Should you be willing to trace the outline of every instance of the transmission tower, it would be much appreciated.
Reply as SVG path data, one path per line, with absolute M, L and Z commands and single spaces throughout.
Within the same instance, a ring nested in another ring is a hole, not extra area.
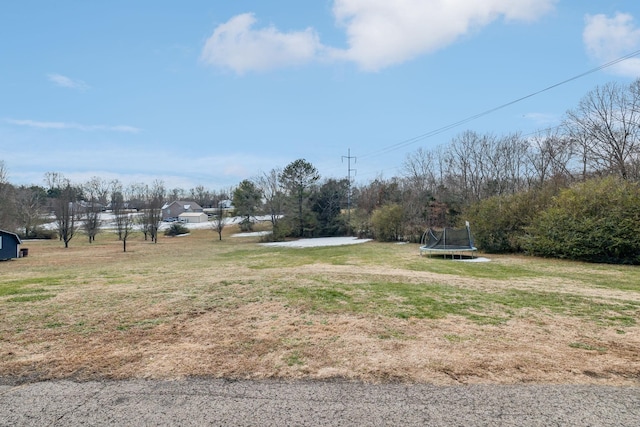
M 354 176 L 357 172 L 357 170 L 351 168 L 351 160 L 353 159 L 355 164 L 357 161 L 357 157 L 352 157 L 350 153 L 350 149 L 348 149 L 348 156 L 342 156 L 342 161 L 344 164 L 344 160 L 347 159 L 348 167 L 348 180 L 347 203 L 347 211 L 348 215 L 347 228 L 347 234 L 350 235 L 351 233 L 350 212 L 351 210 L 351 184 L 352 180 L 351 177 L 351 173 L 354 172 Z

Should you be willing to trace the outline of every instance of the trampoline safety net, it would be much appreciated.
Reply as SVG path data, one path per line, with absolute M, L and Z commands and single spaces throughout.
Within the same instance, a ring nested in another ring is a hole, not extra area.
M 421 241 L 420 251 L 432 253 L 439 252 L 446 252 L 450 253 L 461 252 L 473 252 L 477 250 L 474 246 L 473 238 L 471 234 L 469 226 L 460 229 L 446 228 L 439 230 L 429 228 L 423 235 Z

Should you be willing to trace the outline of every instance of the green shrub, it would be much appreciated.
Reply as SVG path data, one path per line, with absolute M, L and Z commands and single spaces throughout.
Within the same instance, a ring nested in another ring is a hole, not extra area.
M 272 233 L 266 234 L 262 236 L 260 240 L 263 242 L 267 242 L 284 241 L 290 232 L 288 224 L 284 221 L 280 220 L 274 225 L 272 229 Z
M 532 222 L 536 214 L 550 206 L 553 197 L 557 192 L 554 185 L 542 188 L 506 196 L 496 196 L 481 201 L 471 206 L 467 215 L 469 219 L 476 246 L 483 251 L 491 253 L 499 253 L 522 252 L 523 239 L 526 234 L 526 229 Z
M 164 231 L 164 235 L 167 236 L 174 236 L 187 234 L 190 232 L 189 229 L 182 224 L 178 222 L 175 222 L 171 224 L 171 225 L 168 229 Z
M 402 235 L 403 213 L 402 207 L 397 204 L 387 204 L 373 211 L 371 219 L 371 224 L 376 239 L 380 241 L 397 241 Z
M 614 177 L 607 178 L 590 180 L 563 191 L 554 201 L 553 205 L 539 214 L 528 229 L 528 234 L 524 246 L 527 251 L 536 255 L 594 262 L 633 264 L 640 264 L 640 185 Z

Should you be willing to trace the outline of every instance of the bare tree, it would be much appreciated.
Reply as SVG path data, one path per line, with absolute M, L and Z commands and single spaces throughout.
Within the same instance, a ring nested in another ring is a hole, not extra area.
M 0 160 L 0 228 L 3 228 L 11 230 L 15 228 L 14 209 L 15 209 L 14 202 L 14 187 L 8 181 L 8 173 L 4 161 Z
M 638 159 L 640 152 L 640 143 L 638 139 L 640 135 L 640 82 L 636 81 L 631 87 L 622 87 L 615 83 L 610 83 L 597 87 L 582 98 L 577 108 L 567 112 L 566 125 L 570 133 L 576 140 L 584 143 L 583 148 L 585 152 L 585 170 L 587 161 L 597 170 L 604 170 L 618 175 L 624 179 L 638 178 L 632 175 L 635 168 L 631 167 Z
M 518 133 L 513 133 L 505 136 L 501 138 L 500 146 L 503 154 L 503 167 L 504 171 L 503 178 L 505 182 L 503 188 L 506 193 L 513 194 L 527 188 L 525 176 L 526 177 L 527 166 L 526 155 L 529 148 L 528 142 L 522 138 Z
M 207 190 L 204 186 L 199 185 L 189 190 L 189 198 L 197 203 L 202 207 L 206 207 L 210 205 L 212 200 L 212 196 L 211 192 Z
M 371 215 L 373 211 L 382 206 L 389 203 L 399 204 L 401 200 L 400 181 L 396 178 L 386 179 L 379 175 L 374 180 L 367 184 L 359 186 L 356 190 L 355 205 L 363 212 L 367 215 Z
M 0 160 L 0 184 L 5 184 L 8 182 L 7 179 L 7 171 L 5 163 L 3 160 Z
M 419 239 L 424 231 L 427 224 L 432 225 L 430 216 L 429 205 L 434 199 L 431 191 L 426 188 L 420 186 L 420 184 L 413 179 L 409 178 L 405 178 L 399 181 L 401 197 L 401 201 L 400 205 L 403 212 L 402 216 L 404 224 L 404 229 L 406 233 L 406 238 L 413 240 Z
M 133 210 L 140 211 L 144 210 L 146 204 L 146 200 L 149 189 L 147 184 L 140 182 L 136 183 L 132 183 L 128 185 L 126 190 L 127 194 L 127 204 L 128 208 Z
M 49 185 L 49 193 L 53 196 L 52 203 L 53 210 L 56 220 L 57 228 L 60 238 L 64 243 L 65 248 L 68 248 L 69 243 L 75 235 L 82 220 L 84 210 L 79 202 L 82 192 L 80 187 L 71 184 L 70 180 L 58 173 L 52 173 L 45 174 L 45 180 Z
M 16 189 L 15 196 L 15 202 L 18 225 L 24 232 L 24 236 L 28 238 L 34 235 L 38 227 L 44 223 L 46 197 L 46 193 L 42 187 L 36 186 L 21 186 Z
M 85 206 L 85 216 L 83 226 L 91 244 L 95 240 L 95 236 L 99 233 L 101 226 L 101 222 L 100 215 L 106 205 L 106 201 L 109 193 L 109 183 L 105 180 L 99 177 L 92 177 L 84 186 L 84 194 L 86 201 Z
M 451 142 L 447 151 L 448 164 L 447 176 L 456 183 L 452 186 L 458 189 L 459 198 L 468 203 L 480 199 L 480 175 L 482 170 L 473 166 L 480 160 L 479 155 L 476 151 L 479 144 L 478 140 L 479 136 L 474 132 L 468 131 L 455 137 Z M 482 169 L 483 163 L 479 163 Z
M 184 189 L 180 188 L 174 188 L 170 190 L 168 197 L 170 201 L 183 200 L 184 200 L 187 194 Z
M 217 203 L 216 207 L 214 209 L 214 217 L 211 223 L 213 230 L 218 233 L 219 239 L 221 242 L 222 238 L 222 233 L 226 223 L 225 212 L 226 214 L 224 203 L 223 205 L 222 201 L 225 195 L 220 194 Z
M 427 224 L 432 225 L 430 215 L 429 204 L 433 201 L 437 186 L 436 181 L 436 174 L 437 160 L 432 152 L 420 148 L 407 156 L 403 164 L 403 169 L 405 178 L 400 182 L 402 190 L 402 197 L 403 217 L 405 221 L 405 229 L 410 236 L 419 233 L 418 238 Z
M 453 138 L 445 154 L 445 170 L 444 174 L 446 185 L 452 189 L 457 189 L 458 198 L 462 205 L 467 205 L 495 195 L 511 194 L 526 188 L 528 171 L 527 158 L 528 142 L 524 140 L 517 134 L 513 134 L 499 137 L 489 134 L 481 135 L 471 131 L 467 131 Z
M 536 186 L 540 186 L 550 178 L 561 179 L 564 181 L 572 179 L 571 165 L 576 160 L 575 146 L 570 138 L 560 134 L 556 128 L 545 132 L 536 134 L 529 138 L 529 148 L 526 153 L 526 157 L 531 174 L 530 178 L 534 181 Z
M 597 166 L 596 162 L 592 161 L 592 154 L 594 151 L 594 140 L 589 134 L 585 133 L 583 129 L 567 119 L 563 123 L 566 132 L 566 136 L 573 151 L 576 163 L 579 168 L 576 172 L 581 176 L 582 181 L 586 180 L 588 176 L 593 175 L 596 171 Z
M 123 244 L 123 252 L 126 252 L 127 248 L 127 239 L 133 231 L 134 223 L 134 217 L 127 205 L 128 196 L 131 196 L 131 191 L 125 193 L 122 187 L 118 182 L 114 182 L 111 200 L 112 211 L 119 240 L 121 240 Z
M 282 171 L 276 168 L 254 179 L 255 184 L 262 192 L 264 200 L 264 209 L 269 216 L 272 224 L 273 237 L 277 239 L 279 235 L 279 222 L 284 210 L 284 194 L 282 190 L 279 178 Z
M 433 193 L 436 186 L 436 174 L 434 153 L 427 151 L 419 147 L 416 151 L 407 155 L 403 164 L 403 169 L 404 175 L 411 183 L 412 187 L 421 193 Z
M 162 208 L 164 204 L 165 190 L 164 183 L 159 180 L 155 180 L 152 185 L 147 197 L 146 211 L 145 214 L 145 227 L 150 234 L 151 238 L 154 243 L 157 243 L 158 239 L 158 232 L 162 219 Z
M 93 204 L 91 203 L 86 206 L 86 210 L 84 213 L 84 218 L 83 227 L 86 234 L 91 244 L 95 240 L 95 236 L 99 233 L 101 224 L 100 215 L 100 210 Z

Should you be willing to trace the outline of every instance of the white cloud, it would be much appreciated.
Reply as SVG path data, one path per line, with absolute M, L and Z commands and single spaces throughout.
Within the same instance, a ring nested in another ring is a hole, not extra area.
M 5 122 L 15 125 L 44 129 L 54 129 L 63 130 L 68 129 L 86 131 L 106 131 L 117 132 L 136 133 L 140 132 L 140 129 L 132 126 L 122 125 L 109 126 L 103 125 L 85 125 L 69 122 L 46 122 L 30 120 L 5 119 Z
M 346 58 L 356 62 L 363 70 L 373 71 L 409 60 L 422 54 L 434 52 L 449 45 L 465 34 L 489 24 L 502 16 L 507 20 L 529 21 L 534 20 L 552 9 L 557 0 L 487 0 L 479 1 L 457 0 L 442 1 L 406 0 L 335 0 L 334 13 L 338 23 L 345 27 L 349 47 L 342 53 Z
M 557 114 L 531 112 L 523 115 L 523 119 L 529 120 L 533 122 L 539 126 L 548 126 L 555 125 L 560 122 L 561 118 Z
M 588 54 L 592 59 L 600 63 L 606 63 L 640 49 L 640 29 L 634 25 L 633 16 L 629 14 L 619 13 L 610 18 L 602 14 L 585 16 L 585 27 L 583 33 L 583 41 Z M 635 78 L 640 76 L 640 58 L 631 58 L 617 64 L 610 68 L 614 73 Z
M 303 64 L 318 60 L 351 61 L 366 71 L 375 71 L 445 47 L 471 31 L 481 28 L 502 17 L 508 21 L 532 21 L 553 9 L 557 0 L 486 0 L 480 1 L 458 0 L 334 0 L 333 12 L 337 24 L 346 31 L 348 48 L 340 49 L 325 46 L 321 43 L 315 30 L 308 28 L 303 31 L 285 33 L 272 26 L 254 30 L 255 18 L 252 14 L 238 15 L 216 28 L 213 34 L 207 41 L 201 55 L 201 60 L 210 65 L 231 69 L 240 74 L 252 70 L 266 70 L 279 67 Z
M 89 87 L 84 81 L 80 80 L 75 80 L 63 75 L 57 74 L 48 74 L 47 77 L 49 80 L 59 86 L 83 91 L 88 89 Z
M 316 32 L 311 27 L 303 31 L 285 33 L 278 31 L 274 26 L 260 29 L 253 29 L 256 20 L 253 14 L 242 14 L 234 17 L 227 22 L 217 27 L 212 35 L 206 42 L 201 55 L 201 60 L 212 65 L 231 69 L 240 74 L 250 70 L 256 70 L 261 71 L 279 67 L 297 65 L 308 63 L 318 57 L 323 49 Z

